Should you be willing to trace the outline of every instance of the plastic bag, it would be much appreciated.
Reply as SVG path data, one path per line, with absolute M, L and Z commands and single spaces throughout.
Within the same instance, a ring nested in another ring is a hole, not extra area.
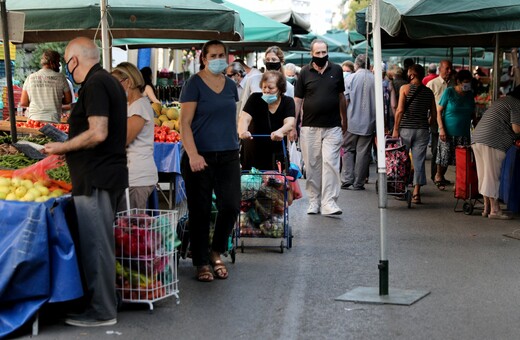
M 18 178 L 30 179 L 34 181 L 42 180 L 49 181 L 50 179 L 46 171 L 57 168 L 63 165 L 64 161 L 64 157 L 57 155 L 51 155 L 34 164 L 25 168 L 14 170 L 12 176 L 13 178 L 20 177 Z
M 302 164 L 301 160 L 302 158 L 301 152 L 298 148 L 295 141 L 294 143 L 294 141 L 290 143 L 289 152 L 289 156 L 291 163 L 292 163 L 296 165 Z
M 246 200 L 251 199 L 255 197 L 262 184 L 262 179 L 261 172 L 253 167 L 249 173 L 241 176 L 241 184 L 242 200 Z

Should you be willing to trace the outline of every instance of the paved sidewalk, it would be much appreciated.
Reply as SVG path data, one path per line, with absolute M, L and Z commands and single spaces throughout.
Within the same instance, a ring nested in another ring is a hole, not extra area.
M 117 325 L 105 328 L 83 329 L 63 325 L 58 319 L 41 324 L 39 339 L 342 339 L 520 339 L 520 241 L 503 235 L 514 233 L 520 236 L 520 215 L 509 221 L 500 221 L 483 218 L 477 210 L 470 216 L 452 211 L 456 201 L 451 190 L 440 192 L 431 181 L 423 188 L 422 205 L 414 205 L 409 210 L 405 203 L 388 196 L 388 253 L 391 288 L 426 290 L 431 294 L 411 306 L 359 304 L 335 301 L 335 298 L 358 286 L 378 286 L 379 238 L 379 214 L 377 195 L 375 191 L 375 171 L 372 165 L 370 182 L 364 191 L 342 190 L 339 203 L 344 215 L 333 217 L 306 214 L 307 198 L 296 201 L 290 208 L 290 221 L 294 232 L 293 248 L 281 255 L 278 249 L 246 248 L 245 253 L 238 253 L 236 263 L 228 265 L 230 275 L 228 280 L 200 283 L 193 278 L 195 273 L 189 261 L 181 260 L 179 268 L 181 302 L 176 306 L 174 298 L 158 303 L 151 314 L 144 305 L 127 305 L 119 315 Z M 279 246 L 279 240 L 259 240 Z M 454 179 L 452 171 L 447 178 Z

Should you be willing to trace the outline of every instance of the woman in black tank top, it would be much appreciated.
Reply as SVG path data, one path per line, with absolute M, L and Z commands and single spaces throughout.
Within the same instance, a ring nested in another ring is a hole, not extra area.
M 414 189 L 412 198 L 412 202 L 416 204 L 421 204 L 420 187 L 426 184 L 425 163 L 427 149 L 429 138 L 429 127 L 432 119 L 435 119 L 436 107 L 433 92 L 422 84 L 422 79 L 424 76 L 424 68 L 420 65 L 416 64 L 409 67 L 408 74 L 409 84 L 401 86 L 400 90 L 398 107 L 396 111 L 394 128 L 393 133 L 393 138 L 401 138 L 403 143 L 412 154 L 412 160 L 414 168 L 414 176 L 413 181 Z

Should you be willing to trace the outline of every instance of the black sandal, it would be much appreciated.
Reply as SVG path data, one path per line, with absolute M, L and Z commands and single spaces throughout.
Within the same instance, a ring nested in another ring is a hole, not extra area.
M 440 191 L 444 191 L 446 190 L 446 186 L 443 181 L 436 181 L 434 182 L 436 186 Z

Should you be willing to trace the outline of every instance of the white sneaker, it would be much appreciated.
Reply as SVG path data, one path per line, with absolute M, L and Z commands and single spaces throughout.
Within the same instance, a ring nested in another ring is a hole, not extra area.
M 307 210 L 307 214 L 312 214 L 312 215 L 321 213 L 320 212 L 320 208 L 318 204 L 312 203 L 311 203 L 308 208 Z
M 323 215 L 340 215 L 342 214 L 342 210 L 335 204 L 327 207 L 323 207 L 321 213 Z

